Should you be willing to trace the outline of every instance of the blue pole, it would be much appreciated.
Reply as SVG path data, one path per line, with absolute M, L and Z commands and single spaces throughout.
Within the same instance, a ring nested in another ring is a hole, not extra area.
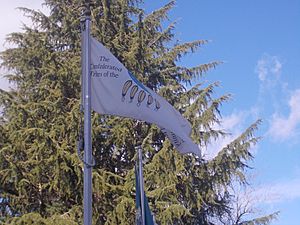
M 82 43 L 82 75 L 83 87 L 84 113 L 84 174 L 83 201 L 84 211 L 84 225 L 92 225 L 92 163 L 92 152 L 91 129 L 91 88 L 90 65 L 90 20 L 91 22 L 90 13 L 90 6 L 89 1 L 86 1 L 86 7 L 83 20 L 82 21 L 82 29 L 81 33 Z
M 145 225 L 145 207 L 144 200 L 145 202 L 144 195 L 144 186 L 143 171 L 143 167 L 142 150 L 142 145 L 138 146 L 138 153 L 139 171 L 139 180 L 140 184 L 139 185 L 140 189 L 140 193 L 141 209 L 141 224 L 144 225 Z

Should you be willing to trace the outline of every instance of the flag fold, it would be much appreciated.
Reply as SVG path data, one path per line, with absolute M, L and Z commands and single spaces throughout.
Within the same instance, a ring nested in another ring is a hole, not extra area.
M 188 121 L 163 98 L 145 86 L 130 72 L 124 66 L 114 55 L 99 42 L 95 39 L 91 37 L 91 78 L 92 82 L 91 87 L 91 105 L 93 110 L 101 114 L 115 115 L 125 117 L 127 117 L 156 124 L 169 139 L 174 146 L 182 153 L 194 153 L 200 156 L 200 150 L 196 144 L 190 139 L 191 127 Z

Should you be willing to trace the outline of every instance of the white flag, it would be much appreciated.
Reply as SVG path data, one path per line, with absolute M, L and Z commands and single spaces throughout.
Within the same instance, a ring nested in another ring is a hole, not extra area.
M 191 127 L 188 121 L 163 98 L 145 86 L 135 78 L 115 56 L 99 42 L 93 38 L 91 38 L 91 75 L 92 79 L 91 90 L 91 103 L 93 110 L 101 114 L 107 114 L 133 118 L 139 120 L 141 120 L 158 125 L 162 131 L 170 140 L 173 145 L 182 153 L 194 153 L 200 156 L 200 150 L 196 144 L 190 139 Z

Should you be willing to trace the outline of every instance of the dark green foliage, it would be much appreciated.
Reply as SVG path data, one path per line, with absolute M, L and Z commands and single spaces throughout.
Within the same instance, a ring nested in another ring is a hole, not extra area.
M 76 154 L 76 145 L 81 116 L 79 108 L 80 98 L 80 20 L 82 0 L 44 0 L 51 11 L 50 16 L 28 9 L 21 10 L 32 19 L 33 27 L 24 26 L 23 32 L 10 34 L 7 39 L 16 46 L 1 53 L 2 65 L 12 72 L 6 76 L 15 86 L 14 90 L 0 92 L 0 102 L 3 109 L 0 124 L 0 219 L 8 224 L 82 224 L 82 163 Z M 210 141 L 224 135 L 222 131 L 214 130 L 213 125 L 219 122 L 219 106 L 228 99 L 228 95 L 215 99 L 212 96 L 218 82 L 207 86 L 197 85 L 186 91 L 186 84 L 190 84 L 220 63 L 216 61 L 189 68 L 177 64 L 182 57 L 207 43 L 204 39 L 182 44 L 174 44 L 173 24 L 165 28 L 161 24 L 174 4 L 174 1 L 144 17 L 142 24 L 138 23 L 138 15 L 145 13 L 139 8 L 140 0 L 100 0 L 94 2 L 92 14 L 92 34 L 115 54 L 142 82 L 165 98 L 179 110 L 191 123 L 193 127 L 192 138 L 202 147 L 206 146 Z M 172 146 L 156 126 L 143 123 L 141 129 L 141 139 L 145 156 L 145 188 L 158 224 L 210 224 L 211 218 L 220 218 L 231 213 L 230 203 L 232 196 L 226 189 L 235 179 L 245 184 L 245 172 L 247 161 L 253 159 L 248 148 L 258 140 L 252 136 L 259 122 L 257 122 L 221 151 L 215 159 L 209 162 L 191 155 L 181 156 Z M 128 119 L 94 114 L 92 119 L 93 127 L 93 147 L 96 163 L 93 173 L 93 224 L 121 225 L 134 224 L 135 219 L 134 196 L 134 168 L 137 141 L 134 137 L 136 130 L 136 122 Z

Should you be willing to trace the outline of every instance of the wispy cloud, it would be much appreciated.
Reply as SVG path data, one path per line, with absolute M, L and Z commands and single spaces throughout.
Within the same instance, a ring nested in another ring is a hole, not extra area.
M 284 78 L 282 74 L 282 70 L 283 64 L 279 57 L 274 55 L 264 54 L 257 62 L 255 70 L 258 76 L 260 83 L 260 90 L 256 108 L 258 113 L 268 121 L 269 121 L 269 127 L 267 130 L 266 135 L 274 141 L 286 141 L 291 139 L 300 133 L 300 89 L 296 90 L 290 90 L 287 82 L 284 82 Z M 288 112 L 286 112 L 286 108 L 288 108 Z
M 247 127 L 246 122 L 250 120 L 254 121 L 258 118 L 263 117 L 263 114 L 265 114 L 266 98 L 270 106 L 271 104 L 273 109 L 276 108 L 276 99 L 277 93 L 272 93 L 275 88 L 281 85 L 281 74 L 283 65 L 281 61 L 278 56 L 273 56 L 266 53 L 256 62 L 255 72 L 258 76 L 260 83 L 260 91 L 258 99 L 256 104 L 251 109 L 247 111 L 243 111 L 235 112 L 228 116 L 222 118 L 222 124 L 214 128 L 221 129 L 231 134 L 224 137 L 210 143 L 207 147 L 207 151 L 204 152 L 204 158 L 209 160 L 213 158 L 227 145 L 237 138 L 243 131 Z M 254 154 L 256 152 L 257 148 L 253 146 L 251 150 Z
M 297 134 L 299 134 L 300 120 L 300 89 L 298 89 L 293 92 L 292 93 L 288 103 L 289 109 L 289 115 L 285 117 L 278 114 L 277 112 L 273 114 L 269 131 L 268 132 L 270 136 L 276 140 L 282 140 L 280 141 L 286 140 L 293 137 Z
M 261 56 L 261 57 L 257 62 L 255 68 L 255 72 L 257 75 L 259 82 L 259 89 L 257 102 L 254 108 L 256 108 L 258 115 L 265 117 L 266 113 L 268 114 L 272 114 L 272 112 L 279 110 L 281 105 L 282 97 L 286 92 L 287 84 L 282 81 L 282 70 L 283 64 L 279 57 L 275 55 L 270 55 L 266 53 Z
M 294 179 L 287 181 L 283 182 L 279 182 L 262 186 L 253 191 L 253 196 L 257 196 L 255 198 L 258 202 L 267 204 L 278 203 L 283 202 L 289 200 L 293 200 L 300 199 L 300 179 L 298 178 L 299 179 Z
M 263 82 L 270 82 L 278 80 L 280 76 L 282 67 L 282 64 L 277 56 L 272 56 L 268 54 L 264 54 L 258 61 L 256 66 L 255 71 L 258 75 L 259 80 Z
M 234 113 L 228 116 L 222 118 L 222 122 L 221 124 L 216 126 L 215 129 L 222 130 L 223 130 L 229 134 L 225 137 L 221 137 L 215 141 L 212 141 L 207 147 L 206 151 L 204 151 L 204 153 L 203 157 L 208 160 L 210 160 L 216 157 L 220 150 L 221 150 L 227 145 L 235 139 L 241 132 L 243 128 L 242 125 L 244 122 L 247 115 L 243 112 L 238 112 L 240 113 Z

